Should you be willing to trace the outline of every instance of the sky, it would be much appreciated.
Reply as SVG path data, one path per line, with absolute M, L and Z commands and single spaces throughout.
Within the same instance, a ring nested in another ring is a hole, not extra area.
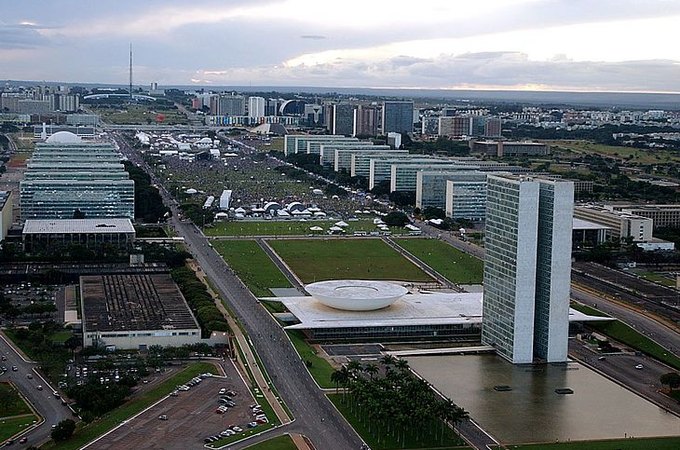
M 584 91 L 680 92 L 680 0 L 257 0 L 20 0 L 0 0 L 0 79 L 128 84 L 129 44 L 134 46 L 134 84 L 217 86 L 287 86 Z

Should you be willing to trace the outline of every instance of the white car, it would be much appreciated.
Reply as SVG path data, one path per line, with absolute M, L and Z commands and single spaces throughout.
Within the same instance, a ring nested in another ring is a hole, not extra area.
M 642 370 L 644 366 L 641 364 L 637 364 L 635 367 L 635 369 Z

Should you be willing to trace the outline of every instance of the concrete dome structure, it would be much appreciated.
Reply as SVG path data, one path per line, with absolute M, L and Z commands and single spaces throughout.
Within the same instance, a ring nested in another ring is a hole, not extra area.
M 81 143 L 82 139 L 74 133 L 66 131 L 60 131 L 53 134 L 46 139 L 46 143 L 55 144 L 72 144 Z
M 362 280 L 330 280 L 310 284 L 305 286 L 305 290 L 317 300 L 327 306 L 337 309 L 349 311 L 370 311 L 384 308 L 390 305 L 406 294 L 408 290 L 400 285 L 384 281 Z

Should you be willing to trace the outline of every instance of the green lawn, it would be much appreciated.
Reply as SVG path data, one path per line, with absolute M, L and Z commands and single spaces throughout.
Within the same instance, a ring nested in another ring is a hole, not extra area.
M 661 273 L 648 271 L 644 271 L 632 270 L 635 274 L 649 281 L 663 285 L 669 287 L 675 287 L 676 283 L 674 278 L 669 278 Z
M 294 235 L 301 236 L 313 234 L 322 235 L 326 233 L 330 227 L 334 225 L 337 221 L 322 220 L 307 220 L 303 221 L 291 220 L 282 221 L 264 220 L 259 221 L 246 221 L 218 222 L 204 228 L 204 234 L 210 236 L 283 236 Z M 347 221 L 346 235 L 351 235 L 356 231 L 363 231 L 370 232 L 379 230 L 372 220 L 363 219 L 356 221 Z M 390 227 L 391 234 L 404 234 L 408 230 L 398 227 Z M 324 231 L 313 232 L 309 229 L 316 226 L 321 227 Z
M 246 448 L 252 450 L 296 450 L 297 448 L 291 438 L 287 435 L 282 435 L 254 445 Z
M 642 335 L 628 325 L 618 321 L 601 323 L 590 323 L 589 325 L 600 332 L 635 349 L 643 352 L 661 361 L 680 371 L 680 358 L 645 336 Z
M 40 449 L 76 450 L 92 440 L 117 426 L 123 421 L 128 419 L 162 398 L 174 390 L 177 385 L 183 384 L 202 373 L 209 372 L 217 374 L 217 369 L 213 364 L 201 362 L 191 364 L 153 389 L 131 400 L 95 421 L 77 430 L 73 437 L 68 441 L 57 444 L 51 441 Z
M 188 124 L 188 119 L 183 113 L 176 109 L 171 109 L 163 106 L 154 108 L 154 105 L 129 105 L 118 108 L 103 108 L 91 107 L 95 113 L 100 114 L 103 121 L 115 124 L 154 124 L 158 123 L 169 124 Z M 163 120 L 159 120 L 159 115 L 163 116 Z
M 435 239 L 394 239 L 398 244 L 435 270 L 450 281 L 457 284 L 481 284 L 483 280 L 483 261 L 475 257 L 461 251 L 442 241 Z
M 31 414 L 26 416 L 19 417 L 6 419 L 0 421 L 0 442 L 2 442 L 18 433 L 23 430 L 37 420 L 35 416 Z
M 387 431 L 387 427 L 371 422 L 373 434 L 369 430 L 369 423 L 361 420 L 351 409 L 349 403 L 343 402 L 343 394 L 328 394 L 329 398 L 354 429 L 373 450 L 410 449 L 436 449 L 440 450 L 449 449 L 467 448 L 454 431 L 447 427 L 443 427 L 443 438 L 440 438 L 440 430 L 423 430 L 424 424 L 416 424 L 407 428 L 403 447 L 397 437 Z M 373 435 L 381 435 L 381 441 L 377 440 Z M 421 435 L 418 439 L 417 434 L 420 430 Z
M 631 158 L 631 163 L 652 164 L 662 161 L 678 161 L 677 155 L 665 150 L 654 150 L 652 151 L 630 147 L 614 146 L 593 143 L 588 141 L 575 140 L 573 141 L 545 141 L 549 144 L 557 149 L 566 149 L 576 153 L 589 154 L 599 154 L 606 157 L 611 157 L 623 159 Z
M 609 317 L 608 315 L 601 311 L 586 305 L 579 303 L 575 302 L 571 302 L 570 307 L 585 314 L 593 316 L 602 317 Z
M 255 296 L 262 297 L 273 296 L 269 288 L 282 288 L 291 287 L 290 283 L 271 260 L 269 257 L 254 240 L 229 240 L 227 241 L 213 241 L 214 247 L 248 287 Z
M 10 384 L 6 382 L 0 382 L 0 417 L 7 417 L 25 414 L 31 414 L 32 412 L 26 403 L 21 397 L 16 389 Z
M 304 338 L 302 332 L 295 330 L 290 330 L 288 335 L 297 351 L 305 362 L 310 373 L 321 388 L 332 388 L 336 385 L 330 381 L 331 374 L 336 370 L 324 359 L 318 356 L 314 348 L 307 343 Z
M 649 438 L 627 439 L 599 441 L 575 442 L 548 444 L 514 445 L 509 445 L 502 448 L 515 450 L 677 450 L 680 446 L 680 437 L 671 437 L 669 438 Z
M 378 239 L 331 239 L 327 240 L 287 240 L 273 241 L 269 243 L 304 283 L 336 279 L 358 279 L 391 280 L 419 282 L 428 282 L 433 280 L 429 276 L 382 241 Z

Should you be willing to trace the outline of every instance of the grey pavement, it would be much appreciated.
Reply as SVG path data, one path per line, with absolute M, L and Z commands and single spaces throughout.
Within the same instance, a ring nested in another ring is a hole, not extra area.
M 11 343 L 9 339 L 0 333 L 0 352 L 8 359 L 0 363 L 9 369 L 4 375 L 0 375 L 0 381 L 12 381 L 33 407 L 46 421 L 25 434 L 28 438 L 28 442 L 24 444 L 15 443 L 16 448 L 26 448 L 31 445 L 37 446 L 50 439 L 51 425 L 56 424 L 62 420 L 70 418 L 77 421 L 72 412 L 67 406 L 62 405 L 60 400 L 53 396 L 53 388 L 35 369 L 38 365 L 33 362 L 24 360 Z M 11 370 L 12 365 L 18 368 L 16 372 Z M 37 389 L 38 384 L 43 386 L 42 390 Z M 27 378 L 30 373 L 32 379 Z

